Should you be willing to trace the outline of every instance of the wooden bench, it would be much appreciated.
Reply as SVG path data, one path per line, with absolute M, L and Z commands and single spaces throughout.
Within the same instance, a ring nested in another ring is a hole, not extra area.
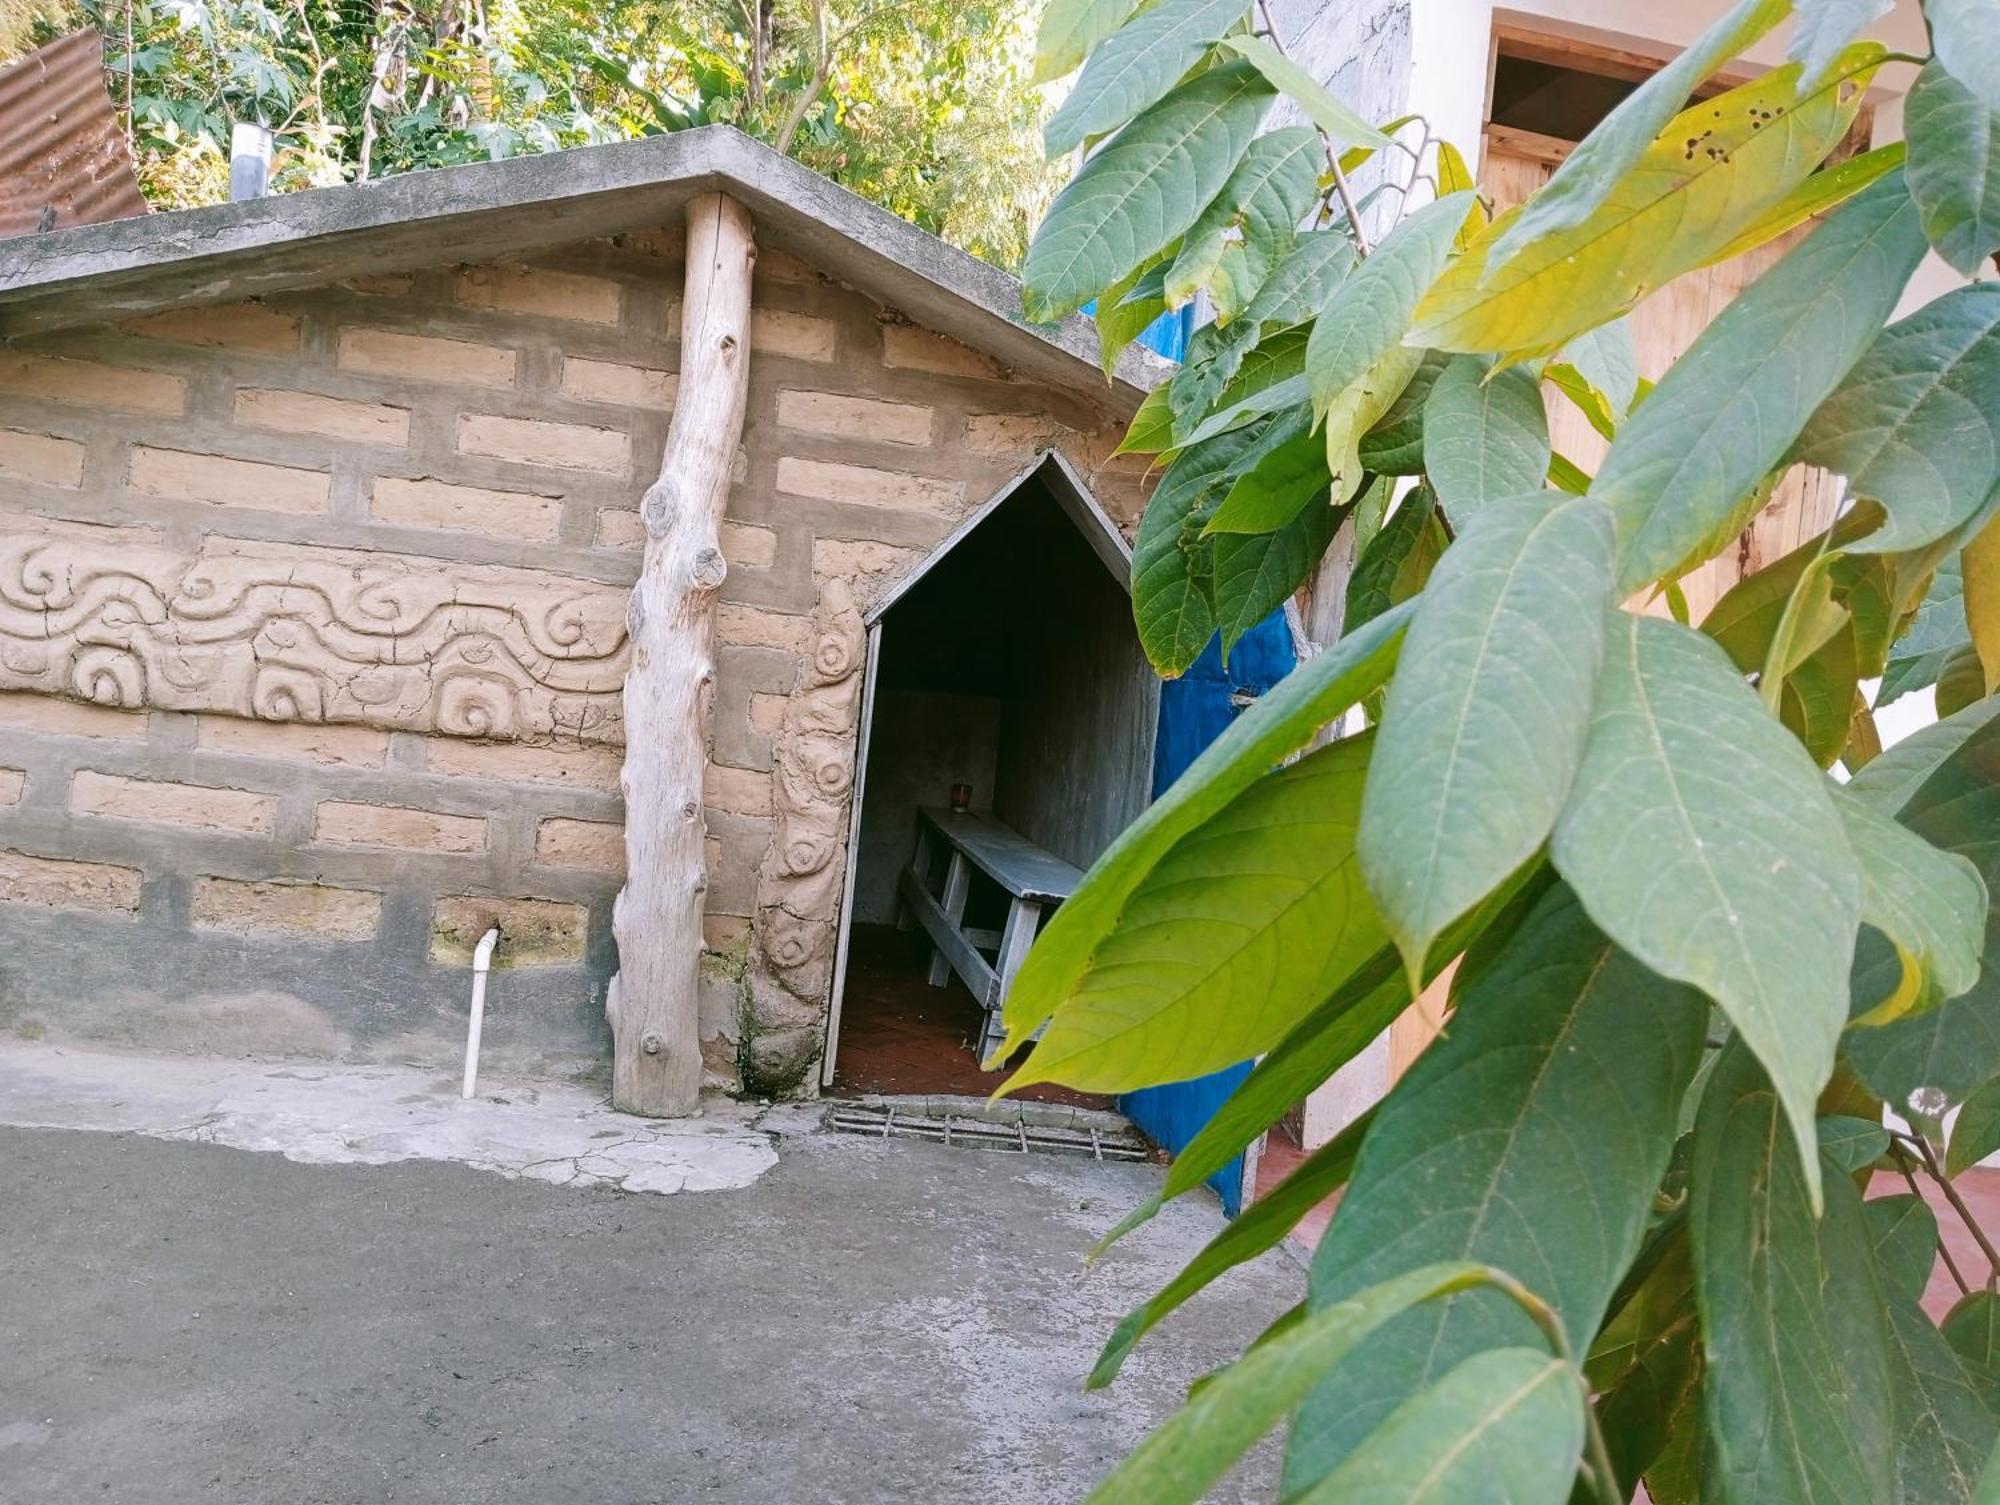
M 909 916 L 926 931 L 934 947 L 929 976 L 931 986 L 943 986 L 955 971 L 987 1013 L 976 1050 L 982 1062 L 1005 1035 L 1001 1020 L 1007 994 L 1038 931 L 1043 913 L 1069 897 L 1083 876 L 1077 867 L 1035 845 L 990 815 L 956 812 L 929 806 L 919 808 L 917 843 L 910 863 L 900 876 L 897 890 Z M 974 871 L 995 883 L 1010 897 L 1004 929 L 997 931 L 969 928 L 963 923 Z M 931 891 L 938 857 L 949 854 L 940 898 Z

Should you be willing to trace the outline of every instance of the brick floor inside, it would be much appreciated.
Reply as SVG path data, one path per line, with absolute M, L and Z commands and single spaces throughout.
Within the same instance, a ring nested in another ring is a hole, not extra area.
M 982 1071 L 975 1050 L 983 1014 L 978 1004 L 959 977 L 950 974 L 944 987 L 930 987 L 927 978 L 931 947 L 920 931 L 903 932 L 888 926 L 857 924 L 852 930 L 833 1091 L 842 1097 L 861 1094 L 985 1096 L 1000 1084 L 1002 1073 Z M 1109 1099 L 1041 1083 L 1021 1092 L 1023 1099 L 1099 1107 L 1112 1107 Z

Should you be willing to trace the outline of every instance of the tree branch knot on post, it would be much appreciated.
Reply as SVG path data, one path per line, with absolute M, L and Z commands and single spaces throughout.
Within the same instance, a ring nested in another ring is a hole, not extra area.
M 656 1117 L 697 1113 L 702 1074 L 698 1019 L 704 900 L 708 881 L 700 790 L 704 784 L 714 672 L 712 637 L 716 598 L 728 569 L 718 541 L 746 408 L 753 243 L 750 217 L 742 205 L 721 194 L 705 194 L 688 203 L 681 382 L 659 473 L 640 504 L 647 539 L 629 614 L 633 651 L 624 689 L 627 754 L 621 781 L 626 803 L 627 881 L 614 906 L 613 927 L 621 963 L 609 1016 L 614 1039 L 613 1106 Z

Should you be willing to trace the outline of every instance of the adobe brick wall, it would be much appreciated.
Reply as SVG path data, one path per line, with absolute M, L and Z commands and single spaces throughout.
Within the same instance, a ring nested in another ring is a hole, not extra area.
M 0 1030 L 193 1049 L 449 1063 L 459 1049 L 469 948 L 488 922 L 505 928 L 486 1044 L 494 1066 L 567 1074 L 600 1073 L 608 1050 L 601 999 L 616 962 L 608 915 L 623 870 L 619 766 L 624 594 L 638 567 L 638 497 L 656 471 L 674 397 L 680 266 L 675 236 L 647 233 L 579 246 L 527 266 L 437 268 L 222 308 L 187 309 L 0 350 Z M 777 250 L 759 261 L 748 420 L 728 517 L 707 816 L 711 862 L 704 1050 L 716 1081 L 735 1083 L 758 878 L 774 825 L 773 754 L 828 581 L 845 580 L 863 606 L 1044 447 L 1063 446 L 1128 527 L 1144 501 L 1143 467 L 1107 458 L 1123 425 L 1092 393 L 1059 393 L 1015 380 L 982 355 L 903 321 Z

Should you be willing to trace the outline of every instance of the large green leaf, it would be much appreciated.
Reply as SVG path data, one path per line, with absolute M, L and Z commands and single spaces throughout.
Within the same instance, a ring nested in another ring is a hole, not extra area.
M 1257 261 L 1251 280 L 1260 285 L 1290 247 L 1297 225 L 1311 208 L 1324 155 L 1319 136 L 1309 128 L 1295 127 L 1266 133 L 1253 142 L 1221 193 L 1187 232 L 1182 249 L 1164 279 L 1164 296 L 1168 307 L 1177 307 L 1212 282 L 1231 244 Z
M 1921 1092 L 1928 1116 L 1936 1117 L 2000 1073 L 2000 910 L 1991 897 L 2000 880 L 2000 720 L 1987 719 L 1946 756 L 1903 803 L 1898 816 L 1902 824 L 1934 846 L 1970 858 L 1988 890 L 1983 964 L 1979 979 L 1968 992 L 1927 1013 L 1849 1031 L 1843 1049 L 1868 1090 L 1900 1110 Z M 1898 963 L 1893 948 L 1880 943 L 1864 947 L 1856 966 L 1855 995 L 1864 1003 L 1891 990 Z
M 1951 291 L 1881 332 L 1806 425 L 1793 458 L 1846 476 L 1849 494 L 1878 500 L 1888 513 L 1884 527 L 1851 545 L 1856 551 L 1897 552 L 1929 543 L 1969 520 L 2000 482 L 2000 306 L 2000 286 L 1985 285 Z
M 1228 38 L 1223 46 L 1254 64 L 1274 87 L 1291 98 L 1316 125 L 1336 142 L 1352 147 L 1389 147 L 1392 143 L 1389 137 L 1342 104 L 1309 70 L 1299 65 L 1262 36 L 1251 34 Z
M 1927 0 L 1925 8 L 1937 60 L 1988 106 L 2000 110 L 2000 0 Z
M 1214 741 L 1165 794 L 1156 799 L 1095 862 L 1075 892 L 1051 917 L 1010 990 L 1005 1008 L 1011 1055 L 1077 987 L 1100 943 L 1112 933 L 1130 896 L 1182 837 L 1200 827 L 1284 759 L 1308 743 L 1318 731 L 1380 686 L 1392 672 L 1412 607 L 1388 613 L 1298 666 Z
M 1517 366 L 1489 375 L 1490 362 L 1477 356 L 1458 356 L 1445 369 L 1431 389 L 1423 414 L 1423 458 L 1425 472 L 1447 515 L 1462 528 L 1478 510 L 1495 501 L 1539 491 L 1545 483 L 1551 456 L 1546 414 L 1539 383 L 1531 372 Z
M 1373 1110 L 1368 1110 L 1308 1157 L 1276 1187 L 1261 1195 L 1223 1228 L 1170 1283 L 1122 1319 L 1102 1350 L 1086 1386 L 1095 1390 L 1112 1383 L 1133 1348 L 1148 1331 L 1221 1275 L 1276 1246 L 1301 1219 L 1347 1182 L 1360 1146 L 1372 1123 Z
M 1032 81 L 1040 85 L 1064 77 L 1080 66 L 1089 52 L 1118 29 L 1137 7 L 1139 0 L 1048 0 L 1039 21 Z
M 1424 468 L 1422 414 L 1435 381 L 1454 357 L 1442 352 L 1425 352 L 1402 392 L 1373 428 L 1359 439 L 1356 454 L 1366 469 L 1381 475 L 1420 475 Z
M 1740 0 L 1666 66 L 1655 72 L 1599 123 L 1569 156 L 1497 243 L 1489 259 L 1497 267 L 1534 241 L 1582 225 L 1596 213 L 1614 189 L 1634 169 L 1705 78 L 1718 67 L 1742 53 L 1790 12 L 1790 0 Z
M 1345 235 L 1330 230 L 1300 235 L 1240 315 L 1227 321 L 1202 325 L 1191 337 L 1186 360 L 1172 382 L 1172 405 L 1182 426 L 1191 431 L 1238 373 L 1245 359 L 1266 333 L 1307 323 L 1355 264 L 1356 252 Z
M 2000 105 L 1984 103 L 1936 61 L 1926 64 L 1906 97 L 1904 126 L 1909 148 L 1907 172 L 1911 194 L 1920 208 L 1924 230 L 1941 257 L 1962 274 L 1973 277 L 2000 246 Z
M 1947 1176 L 1955 1177 L 2000 1150 L 2000 1078 L 1985 1084 L 1964 1101 L 1951 1128 L 1949 1145 L 1945 1161 Z
M 1412 1305 L 1485 1283 L 1489 1275 L 1480 1265 L 1456 1262 L 1415 1270 L 1346 1301 L 1312 1313 L 1278 1337 L 1256 1347 L 1195 1392 L 1187 1404 L 1136 1448 L 1086 1499 L 1086 1505 L 1192 1505 L 1237 1462 L 1240 1457 L 1295 1406 L 1299 1398 L 1371 1332 Z
M 1200 531 L 1259 437 L 1256 430 L 1241 430 L 1184 449 L 1170 465 L 1149 502 L 1134 543 L 1132 570 L 1132 605 L 1142 647 L 1156 668 L 1168 678 L 1184 672 L 1197 658 L 1216 631 L 1210 584 L 1212 557 Z
M 1313 430 L 1311 410 L 1303 406 L 1276 419 L 1255 447 L 1244 456 L 1244 467 L 1204 527 L 1205 535 L 1268 533 L 1293 521 L 1310 503 L 1326 499 L 1331 483 L 1322 439 Z
M 1596 501 L 1543 494 L 1490 504 L 1472 520 L 1432 573 L 1411 629 L 1412 651 L 1389 690 L 1376 763 L 1363 804 L 1359 845 L 1362 869 L 1412 973 L 1418 972 L 1434 939 L 1538 850 L 1552 829 L 1582 754 L 1604 642 L 1612 565 L 1610 517 Z
M 1989 900 L 1979 871 L 1963 854 L 1943 852 L 1856 794 L 1832 785 L 1837 811 L 1860 866 L 1864 887 L 1862 918 L 1888 936 L 1908 959 L 1909 993 L 1904 1008 L 1927 1008 L 1965 993 L 1978 979 Z M 1855 1005 L 1866 1008 L 1881 1000 L 1858 999 Z
M 1928 778 L 1966 742 L 2000 712 L 2000 699 L 1989 698 L 1945 719 L 1921 728 L 1883 752 L 1849 780 L 1848 791 L 1867 799 L 1884 813 L 1898 814 Z
M 1962 553 L 1953 553 L 1938 565 L 1930 587 L 1919 604 L 1913 619 L 1893 644 L 1876 698 L 1876 706 L 1886 706 L 1907 693 L 1935 684 L 1953 658 L 1971 642 L 1964 606 Z
M 1602 397 L 1614 422 L 1622 423 L 1638 392 L 1640 378 L 1636 345 L 1627 322 L 1621 318 L 1583 333 L 1568 343 L 1555 359 L 1570 367 Z
M 1420 299 L 1439 273 L 1451 251 L 1453 237 L 1473 205 L 1474 195 L 1468 191 L 1446 196 L 1404 218 L 1336 289 L 1314 324 L 1306 352 L 1305 366 L 1315 407 L 1323 412 L 1347 389 L 1363 379 L 1384 356 L 1401 343 Z
M 1703 1389 L 1714 1484 L 1726 1505 L 1879 1505 L 1894 1498 L 1894 1426 L 1887 1326 L 1871 1255 L 1871 1231 L 1852 1183 L 1837 1174 L 1825 1177 L 1824 1214 L 1784 1126 L 1789 1110 L 1744 1041 L 1731 1042 L 1708 1084 L 1696 1126 L 1690 1171 L 1689 1218 L 1707 1360 Z
M 1241 315 L 1242 320 L 1253 326 L 1288 326 L 1304 322 L 1314 316 L 1358 262 L 1354 245 L 1343 233 L 1328 230 L 1301 234 Z
M 1173 417 L 1170 404 L 1170 386 L 1162 385 L 1152 389 L 1141 402 L 1114 454 L 1162 454 L 1174 448 Z
M 1235 65 L 1206 72 L 1173 90 L 1093 156 L 1056 198 L 1033 239 L 1023 270 L 1023 306 L 1027 318 L 1040 323 L 1062 319 L 1180 237 L 1221 190 L 1254 136 L 1273 98 L 1268 85 L 1248 66 Z
M 1864 28 L 1892 10 L 1894 0 L 1797 0 L 1798 20 L 1788 47 L 1787 56 L 1802 63 L 1806 82 L 1814 81 L 1823 74 L 1846 45 Z
M 1247 0 L 1153 0 L 1090 54 L 1077 81 L 1043 130 L 1045 153 L 1052 159 L 1071 152 L 1087 140 L 1107 135 L 1159 100 L 1247 10 Z
M 1502 262 L 1494 255 L 1559 179 L 1522 210 L 1503 216 L 1440 277 L 1415 313 L 1413 340 L 1446 350 L 1536 355 L 1554 352 L 1580 333 L 1615 317 L 1676 276 L 1702 265 L 1780 203 L 1842 139 L 1861 103 L 1861 78 L 1883 55 L 1879 45 L 1852 48 L 1829 80 L 1799 95 L 1796 63 L 1711 100 L 1701 101 L 1673 120 L 1585 221 L 1528 242 Z
M 1960 1298 L 1949 1311 L 1941 1326 L 1944 1335 L 1969 1376 L 1991 1407 L 2000 1406 L 2000 1291 L 1976 1289 Z
M 1257 418 L 1305 404 L 1308 396 L 1303 372 L 1310 327 L 1302 325 L 1274 331 L 1244 352 L 1234 371 L 1206 408 L 1175 396 L 1175 442 L 1190 445 L 1249 423 Z
M 1379 532 L 1362 549 L 1349 576 L 1343 619 L 1344 630 L 1351 631 L 1422 589 L 1442 550 L 1441 530 L 1434 526 L 1436 499 L 1429 487 L 1421 484 L 1404 495 Z
M 1863 895 L 1860 873 L 1821 774 L 1711 640 L 1674 623 L 1614 612 L 1588 743 L 1569 803 L 1557 823 L 1550 853 L 1595 920 L 1623 947 L 1661 974 L 1698 986 L 1719 1004 L 1780 1087 L 1809 1182 L 1817 1184 L 1815 1099 L 1832 1071 L 1836 1042 L 1848 1012 L 1848 975 Z
M 1377 1039 L 1407 1007 L 1412 996 L 1393 947 L 1385 945 L 1260 1060 L 1190 1143 L 1173 1158 L 1161 1190 L 1133 1211 L 1100 1242 L 1101 1250 L 1153 1216 L 1166 1202 L 1197 1187 L 1236 1157 L 1247 1145 L 1294 1108 L 1311 1091 Z M 1505 888 L 1454 929 L 1438 951 L 1453 959 L 1477 938 L 1512 934 L 1555 878 L 1545 864 L 1537 862 L 1513 877 Z M 1428 985 L 1443 967 L 1425 977 Z
M 1470 1358 L 1429 1389 L 1406 1402 L 1334 1472 L 1303 1498 L 1300 1505 L 1479 1505 L 1561 1500 L 1575 1477 L 1584 1440 L 1583 1398 L 1570 1365 L 1532 1347 L 1494 1349 Z
M 1157 271 L 1165 256 L 1137 267 L 1105 291 L 1092 315 L 1098 336 L 1101 368 L 1108 380 L 1131 343 L 1167 309 L 1163 293 L 1156 291 L 1137 292 L 1139 285 L 1149 272 Z M 1121 452 L 1137 446 L 1121 445 Z M 1163 393 L 1158 400 L 1164 404 L 1166 398 Z
M 1289 521 L 1267 534 L 1220 534 L 1211 540 L 1214 604 L 1222 638 L 1221 649 L 1225 662 L 1236 643 L 1286 601 L 1313 573 L 1347 512 L 1326 504 L 1326 479 L 1322 471 L 1303 508 Z M 1292 486 L 1314 486 L 1314 480 L 1287 473 L 1282 483 Z
M 1906 1302 L 1914 1306 L 1921 1302 L 1936 1260 L 1939 1233 L 1936 1217 L 1922 1197 L 1915 1193 L 1901 1193 L 1869 1200 L 1863 1206 L 1879 1277 L 1890 1303 Z
M 1691 557 L 1703 543 L 1721 547 L 1719 523 L 1731 518 L 1791 447 L 1792 440 L 1876 335 L 1925 250 L 1920 226 L 1898 173 L 1858 196 L 1730 304 L 1702 333 L 1634 413 L 1607 455 L 1591 489 L 1617 513 L 1621 550 L 1620 589 L 1628 592 L 1699 561 Z
M 1367 483 L 1367 469 L 1360 455 L 1360 441 L 1379 421 L 1406 388 L 1421 366 L 1421 352 L 1398 344 L 1392 347 L 1358 380 L 1336 395 L 1323 414 L 1322 426 L 1327 468 L 1333 480 L 1333 496 L 1342 502 L 1358 496 Z
M 1331 744 L 1260 780 L 1176 843 L 1134 889 L 1011 1085 L 1056 1080 L 1086 1091 L 1117 1092 L 1193 1078 L 1268 1050 L 1384 943 L 1387 934 L 1366 893 L 1353 852 L 1353 835 L 1374 738 L 1365 734 Z
M 1419 1263 L 1450 1256 L 1477 1259 L 1504 1268 L 1552 1306 L 1570 1334 L 1594 1333 L 1640 1242 L 1675 1137 L 1677 1110 L 1698 1061 L 1708 1005 L 1694 990 L 1665 982 L 1621 953 L 1593 926 L 1567 889 L 1548 891 L 1518 933 L 1464 989 L 1450 1029 L 1419 1058 L 1381 1105 L 1350 1185 L 1313 1261 L 1309 1300 L 1317 1309 Z M 1287 1452 L 1288 1490 L 1316 1480 L 1354 1449 L 1394 1406 L 1470 1354 L 1502 1344 L 1533 1341 L 1535 1330 L 1518 1308 L 1491 1292 L 1475 1292 L 1398 1319 L 1369 1343 L 1359 1362 L 1318 1388 L 1302 1409 Z
M 1896 1423 L 1896 1505 L 1971 1505 L 1980 1472 L 2000 1433 L 1990 1410 L 1948 1342 L 1912 1300 L 1892 1300 L 1888 1308 Z

